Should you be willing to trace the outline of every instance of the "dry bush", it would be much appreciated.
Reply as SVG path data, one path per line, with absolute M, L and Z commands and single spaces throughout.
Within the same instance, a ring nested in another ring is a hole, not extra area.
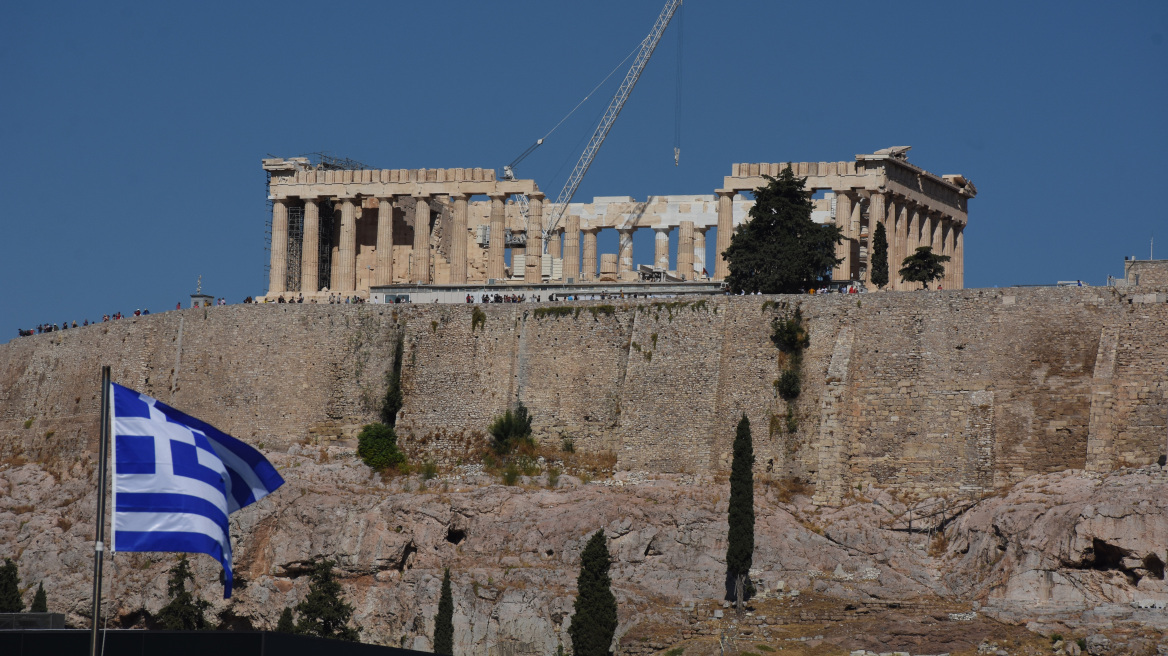
M 813 491 L 813 487 L 800 477 L 794 476 L 789 476 L 778 479 L 774 484 L 778 501 L 781 503 L 790 503 L 796 496 L 810 496 Z
M 949 542 L 947 537 L 944 531 L 938 531 L 933 538 L 928 548 L 928 555 L 935 558 L 944 555 L 947 550 Z
M 73 524 L 72 521 L 65 517 L 58 518 L 56 523 L 59 528 L 64 532 L 68 532 L 71 528 Z
M 9 510 L 16 515 L 21 515 L 29 513 L 36 509 L 34 506 L 29 504 L 22 504 L 20 505 L 12 506 Z

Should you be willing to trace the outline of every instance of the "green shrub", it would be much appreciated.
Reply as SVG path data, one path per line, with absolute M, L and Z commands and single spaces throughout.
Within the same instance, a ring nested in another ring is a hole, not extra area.
M 405 464 L 406 458 L 396 445 L 396 435 L 393 428 L 382 423 L 376 422 L 364 426 L 358 437 L 358 445 L 357 454 L 365 464 L 378 471 L 393 467 L 399 467 Z
M 547 484 L 548 488 L 557 488 L 561 471 L 556 467 L 552 467 L 548 469 L 547 478 Z
M 29 429 L 32 425 L 34 421 L 34 418 L 30 418 L 25 421 L 23 425 L 24 429 Z
M 563 437 L 561 444 L 561 451 L 568 453 L 575 453 L 574 440 L 569 437 Z
M 422 480 L 431 480 L 437 477 L 438 473 L 438 468 L 436 463 L 433 460 L 427 459 L 422 463 L 421 472 Z
M 684 653 L 685 649 L 684 647 L 677 647 L 666 651 L 665 656 L 680 656 Z
M 772 322 L 772 341 L 782 352 L 800 352 L 809 345 L 809 335 L 803 324 L 803 320 L 800 308 L 796 307 L 793 315 L 786 318 L 775 318 Z
M 798 397 L 801 391 L 801 384 L 800 375 L 797 370 L 784 370 L 776 386 L 779 393 L 782 398 L 789 401 Z
M 485 327 L 486 315 L 479 307 L 475 307 L 472 312 L 472 333 L 479 327 Z
M 532 419 L 523 403 L 519 402 L 514 411 L 508 409 L 503 416 L 496 417 L 488 427 L 488 431 L 492 438 L 492 448 L 498 455 L 506 455 L 512 453 L 519 444 L 534 445 L 531 428 Z
M 604 304 L 606 305 L 600 305 L 588 307 L 588 308 L 595 320 L 599 315 L 611 316 L 615 314 L 616 308 L 612 305 Z
M 510 463 L 504 470 L 502 474 L 502 482 L 506 485 L 511 486 L 516 484 L 520 475 L 518 468 L 515 463 Z

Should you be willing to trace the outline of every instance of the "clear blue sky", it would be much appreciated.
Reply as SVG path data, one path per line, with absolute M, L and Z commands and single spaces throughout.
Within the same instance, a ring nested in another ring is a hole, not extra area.
M 3 192 L 1 341 L 36 323 L 99 319 L 102 313 L 165 310 L 187 299 L 201 273 L 205 292 L 233 301 L 265 291 L 265 200 L 260 158 L 324 150 L 380 167 L 501 167 L 550 128 L 639 42 L 664 1 L 513 2 L 11 3 L 0 26 L 0 188 Z M 736 161 L 843 160 L 887 146 L 911 145 L 910 161 L 938 174 L 962 173 L 978 185 L 966 235 L 968 287 L 1083 279 L 1095 285 L 1122 271 L 1123 255 L 1146 257 L 1153 234 L 1168 257 L 1164 156 L 1168 149 L 1168 2 L 737 2 L 688 0 L 662 42 L 576 196 L 712 193 Z M 621 73 L 518 170 L 554 197 L 619 78 Z M 679 168 L 672 158 L 679 25 L 682 33 L 682 154 Z M 635 242 L 637 263 L 652 260 L 652 232 Z

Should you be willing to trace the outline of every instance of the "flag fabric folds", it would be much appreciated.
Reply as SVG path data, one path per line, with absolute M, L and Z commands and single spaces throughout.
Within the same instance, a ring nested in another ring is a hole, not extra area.
M 206 553 L 218 559 L 224 568 L 224 598 L 230 598 L 233 578 L 228 515 L 268 495 L 285 482 L 259 451 L 203 422 L 136 391 L 111 382 L 114 465 L 112 551 L 144 552 L 155 551 Z

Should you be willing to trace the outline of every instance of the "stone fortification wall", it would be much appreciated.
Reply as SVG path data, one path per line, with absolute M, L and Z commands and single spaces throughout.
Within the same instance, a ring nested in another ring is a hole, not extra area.
M 579 302 L 555 313 L 531 304 L 478 306 L 484 320 L 476 324 L 471 306 L 245 305 L 172 312 L 14 340 L 0 347 L 0 454 L 71 466 L 79 452 L 93 452 L 96 434 L 99 366 L 112 364 L 114 380 L 151 394 L 268 450 L 303 441 L 346 437 L 376 418 L 397 339 L 403 339 L 402 382 L 405 402 L 398 426 L 408 450 L 452 461 L 482 445 L 488 421 L 518 399 L 532 409 L 536 438 L 554 444 L 569 436 L 580 450 L 613 452 L 621 469 L 701 472 L 728 468 L 734 425 L 743 412 L 752 420 L 759 472 L 803 476 L 815 483 L 819 501 L 832 502 L 866 481 L 914 490 L 980 493 L 1036 473 L 1084 467 L 1101 470 L 1153 462 L 1163 452 L 1168 411 L 1168 305 L 1128 304 L 1108 289 L 1044 288 L 816 297 L 729 297 L 700 301 Z M 769 339 L 771 319 L 791 312 L 799 303 L 812 338 L 803 364 L 803 392 L 791 409 L 774 393 L 780 355 Z

